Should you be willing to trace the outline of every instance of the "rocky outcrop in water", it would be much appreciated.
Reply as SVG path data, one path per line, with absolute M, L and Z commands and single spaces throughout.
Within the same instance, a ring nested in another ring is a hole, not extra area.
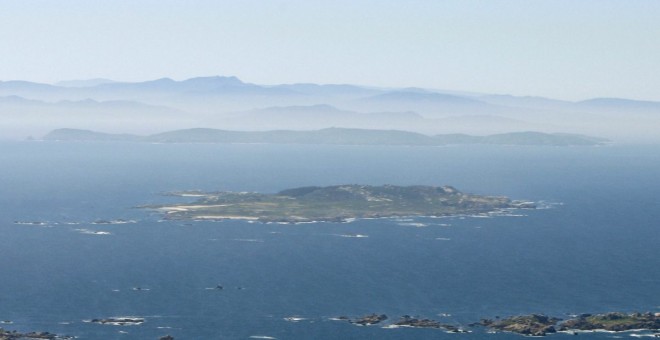
M 443 324 L 434 320 L 424 318 L 422 319 L 412 317 L 408 315 L 405 315 L 392 325 L 400 327 L 423 328 L 428 328 L 443 329 L 450 332 L 455 333 L 464 333 L 468 331 L 453 325 Z
M 583 314 L 574 319 L 570 319 L 560 325 L 560 330 L 564 331 L 569 330 L 591 330 L 624 331 L 636 329 L 653 330 L 660 330 L 660 313 L 633 313 L 629 314 L 617 312 L 593 315 L 589 314 Z
M 71 336 L 63 336 L 47 332 L 36 332 L 22 333 L 14 331 L 10 331 L 0 328 L 0 340 L 28 340 L 32 339 L 61 340 L 68 340 L 75 338 Z
M 499 320 L 493 320 L 487 319 L 481 320 L 480 324 L 494 330 L 510 332 L 531 336 L 544 336 L 549 333 L 555 333 L 556 331 L 555 325 L 560 321 L 560 319 L 538 314 L 530 314 L 532 315 L 515 316 Z
M 361 317 L 355 319 L 349 320 L 350 323 L 358 325 L 365 326 L 377 324 L 388 319 L 388 317 L 384 314 L 380 314 L 380 315 L 373 313 L 375 314 L 368 315 Z
M 655 331 L 660 330 L 660 313 L 650 313 L 652 312 L 640 313 L 638 312 L 629 314 L 618 312 L 607 313 L 594 315 L 590 314 L 582 314 L 576 317 L 560 323 L 561 319 L 535 314 L 523 316 L 516 316 L 494 321 L 489 319 L 484 319 L 479 324 L 494 330 L 504 331 L 533 336 L 542 336 L 559 331 L 594 331 L 598 330 L 618 332 L 633 330 L 640 330 Z
M 105 324 L 122 326 L 133 325 L 139 325 L 145 322 L 146 321 L 142 318 L 124 317 L 126 318 L 115 318 L 93 319 L 88 322 L 94 323 L 103 324 Z

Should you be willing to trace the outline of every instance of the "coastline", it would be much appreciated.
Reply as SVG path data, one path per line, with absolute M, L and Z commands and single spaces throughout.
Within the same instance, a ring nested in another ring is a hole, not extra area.
M 192 197 L 197 198 L 194 202 L 175 204 L 143 206 L 139 207 L 157 211 L 163 214 L 165 220 L 243 220 L 267 223 L 285 223 L 289 224 L 329 222 L 334 223 L 345 223 L 360 219 L 393 218 L 414 218 L 418 217 L 439 218 L 466 216 L 484 218 L 505 215 L 513 216 L 512 211 L 520 209 L 535 209 L 538 203 L 519 200 L 514 200 L 501 196 L 487 196 L 463 193 L 450 186 L 437 187 L 431 186 L 395 186 L 391 185 L 375 186 L 349 184 L 324 187 L 306 187 L 289 189 L 273 194 L 266 194 L 246 192 L 215 192 L 185 191 L 165 193 L 164 195 L 186 198 Z

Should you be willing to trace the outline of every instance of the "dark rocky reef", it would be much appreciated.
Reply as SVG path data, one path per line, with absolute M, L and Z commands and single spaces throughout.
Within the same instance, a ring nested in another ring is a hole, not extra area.
M 402 327 L 421 328 L 428 328 L 443 329 L 449 332 L 456 333 L 466 333 L 467 331 L 454 325 L 444 324 L 434 320 L 423 318 L 425 319 L 420 319 L 412 317 L 408 315 L 403 315 L 398 321 L 393 324 L 396 326 Z
M 560 320 L 560 319 L 538 314 L 530 314 L 532 315 L 515 316 L 499 320 L 495 320 L 485 319 L 481 320 L 480 324 L 494 330 L 509 332 L 530 336 L 544 336 L 547 334 L 556 332 L 555 326 Z
M 422 319 L 414 318 L 408 315 L 404 315 L 393 325 L 406 327 L 423 328 L 443 328 L 443 325 L 437 321 L 429 319 Z
M 560 330 L 564 331 L 577 330 L 589 330 L 624 331 L 636 329 L 651 330 L 660 330 L 660 313 L 633 313 L 629 314 L 617 312 L 593 315 L 589 314 L 583 314 L 573 319 L 568 320 L 560 325 Z
M 660 313 L 650 313 L 652 312 L 641 313 L 637 312 L 628 314 L 619 312 L 610 312 L 612 313 L 599 314 L 595 315 L 589 314 L 582 314 L 575 318 L 570 319 L 560 323 L 561 319 L 535 314 L 523 316 L 516 316 L 494 321 L 489 319 L 485 319 L 478 323 L 491 329 L 495 330 L 511 332 L 531 336 L 542 336 L 559 331 L 591 331 L 600 330 L 617 332 L 633 330 L 640 330 L 655 331 L 660 330 Z M 660 336 L 656 333 L 656 337 Z
M 417 328 L 424 328 L 439 329 L 454 333 L 468 333 L 469 331 L 453 325 L 443 324 L 434 320 L 423 318 L 416 318 L 409 315 L 404 315 L 397 320 L 396 322 L 387 324 L 386 328 L 402 327 Z M 384 323 L 388 318 L 388 316 L 384 314 L 378 314 L 374 313 L 372 314 L 352 319 L 346 316 L 338 316 L 335 320 L 347 321 L 353 325 L 367 326 Z
M 64 336 L 51 333 L 47 332 L 36 332 L 22 333 L 15 331 L 10 331 L 0 328 L 0 340 L 17 340 L 36 339 L 59 340 L 65 340 L 74 339 L 74 336 Z
M 102 324 L 104 324 L 124 326 L 129 325 L 139 325 L 145 322 L 145 319 L 141 318 L 106 318 L 102 319 L 93 319 L 88 322 Z
M 377 324 L 388 319 L 387 315 L 383 314 L 379 314 L 373 313 L 375 314 L 368 315 L 361 317 L 353 319 L 349 319 L 348 321 L 353 324 L 364 326 L 373 325 Z

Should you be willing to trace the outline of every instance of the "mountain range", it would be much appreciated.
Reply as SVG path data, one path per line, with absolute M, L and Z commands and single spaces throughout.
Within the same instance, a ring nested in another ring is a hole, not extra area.
M 619 142 L 660 142 L 656 129 L 660 124 L 660 102 L 613 98 L 594 98 L 575 102 L 539 97 L 473 93 L 414 88 L 382 88 L 344 84 L 296 84 L 262 85 L 245 82 L 235 77 L 214 76 L 193 78 L 181 81 L 165 78 L 141 82 L 123 82 L 106 79 L 77 80 L 46 84 L 23 81 L 0 81 L 0 139 L 22 139 L 29 135 L 38 136 L 61 127 L 138 134 L 153 134 L 162 131 L 201 127 L 229 130 L 254 131 L 279 130 L 316 130 L 334 127 L 363 129 L 404 130 L 430 135 L 441 134 L 489 135 L 523 131 L 582 134 L 599 136 Z

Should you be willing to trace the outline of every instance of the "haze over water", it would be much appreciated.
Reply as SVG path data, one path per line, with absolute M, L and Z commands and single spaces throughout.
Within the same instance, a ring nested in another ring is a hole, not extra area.
M 660 43 L 660 1 L 630 0 L 384 1 L 207 1 L 60 1 L 0 1 L 0 329 L 23 332 L 44 331 L 86 339 L 157 339 L 167 334 L 179 339 L 507 339 L 519 336 L 467 326 L 482 319 L 541 313 L 566 319 L 580 313 L 660 311 L 660 254 L 658 250 L 660 215 Z M 504 216 L 357 220 L 351 223 L 265 224 L 240 221 L 168 221 L 159 213 L 136 206 L 193 201 L 193 197 L 171 197 L 162 193 L 190 190 L 274 193 L 289 188 L 342 184 L 454 186 L 461 191 L 536 202 L 540 209 L 515 211 Z M 373 313 L 387 313 L 390 325 L 406 314 L 473 331 L 468 334 L 448 334 L 435 329 L 360 327 L 333 318 L 362 316 Z M 89 320 L 131 316 L 145 321 L 133 326 L 100 325 Z M 650 332 L 579 334 L 588 339 L 647 336 Z

